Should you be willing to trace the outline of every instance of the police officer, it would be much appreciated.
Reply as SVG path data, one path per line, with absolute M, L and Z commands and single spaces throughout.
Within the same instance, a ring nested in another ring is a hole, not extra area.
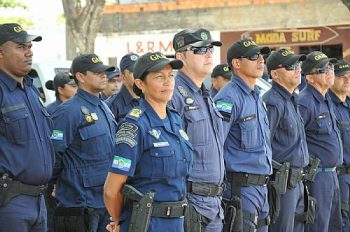
M 213 46 L 222 46 L 221 42 L 212 39 L 209 31 L 200 27 L 199 29 L 186 29 L 175 34 L 173 41 L 174 50 L 176 51 L 175 57 L 183 62 L 184 66 L 176 75 L 176 81 L 174 95 L 170 103 L 173 108 L 180 114 L 185 123 L 187 133 L 194 148 L 194 159 L 193 170 L 188 180 L 189 202 L 189 214 L 185 221 L 186 227 L 186 231 L 222 231 L 223 210 L 221 207 L 221 197 L 223 189 L 224 164 L 223 155 L 223 145 L 224 141 L 221 115 L 215 108 L 208 91 L 203 83 L 204 79 L 211 73 L 212 69 Z
M 342 221 L 343 231 L 350 231 L 349 218 L 349 203 L 350 169 L 350 98 L 347 96 L 350 92 L 350 64 L 344 60 L 339 60 L 334 67 L 335 77 L 334 84 L 329 92 L 330 97 L 335 105 L 335 114 L 337 118 L 337 123 L 340 130 L 343 144 L 343 161 L 342 166 L 337 167 L 338 178 L 339 182 L 341 202 Z
M 286 179 L 290 171 L 290 177 L 287 184 L 288 188 L 280 200 L 280 211 L 276 221 L 270 227 L 270 231 L 281 231 L 288 232 L 297 231 L 304 232 L 304 222 L 299 222 L 294 219 L 295 214 L 302 214 L 304 211 L 304 197 L 303 168 L 309 164 L 309 158 L 303 122 L 297 104 L 297 95 L 295 91 L 301 81 L 301 61 L 305 60 L 306 55 L 295 55 L 287 49 L 283 48 L 271 53 L 266 60 L 267 69 L 271 76 L 272 82 L 272 88 L 264 94 L 263 99 L 266 104 L 271 136 L 272 156 L 274 160 L 281 164 L 288 162 L 290 165 L 290 170 L 286 170 Z M 277 195 L 274 200 L 279 200 L 281 191 L 277 188 Z M 275 175 L 279 175 L 279 166 L 275 170 Z M 269 211 L 273 211 L 272 206 Z
M 216 96 L 214 100 L 218 109 L 224 117 L 224 133 L 226 137 L 224 150 L 225 154 L 226 175 L 229 181 L 227 190 L 224 196 L 232 200 L 228 201 L 228 205 L 233 204 L 237 209 L 235 229 L 244 221 L 243 231 L 249 231 L 257 229 L 259 231 L 267 231 L 269 220 L 269 207 L 267 199 L 268 195 L 266 184 L 272 171 L 271 160 L 271 155 L 270 134 L 267 116 L 258 88 L 255 84 L 257 78 L 262 76 L 264 69 L 264 63 L 263 54 L 266 54 L 271 50 L 267 47 L 260 47 L 253 41 L 249 39 L 243 39 L 235 42 L 230 46 L 227 52 L 227 61 L 233 71 L 233 76 L 232 81 L 223 88 Z M 230 218 L 226 218 L 228 211 L 225 211 L 225 217 L 226 223 L 230 223 Z M 239 197 L 234 202 L 233 196 Z
M 78 85 L 78 90 L 75 96 L 57 108 L 53 115 L 54 127 L 52 138 L 56 154 L 55 176 L 57 180 L 56 187 L 56 197 L 60 207 L 56 208 L 55 231 L 64 231 L 64 228 L 68 231 L 104 231 L 109 221 L 109 217 L 103 202 L 103 186 L 111 160 L 115 154 L 115 141 L 116 123 L 113 118 L 113 115 L 105 103 L 99 97 L 99 93 L 107 86 L 107 79 L 105 71 L 113 71 L 115 67 L 104 65 L 96 54 L 84 54 L 75 58 L 72 63 L 71 68 L 72 73 Z M 80 221 L 72 223 L 69 215 L 75 216 Z M 84 224 L 85 220 L 89 223 Z
M 123 81 L 123 85 L 119 93 L 113 96 L 106 101 L 107 105 L 108 105 L 115 116 L 116 121 L 118 122 L 127 115 L 126 114 L 134 107 L 138 105 L 138 102 L 135 100 L 139 97 L 133 92 L 134 77 L 133 76 L 134 65 L 139 57 L 137 54 L 131 53 L 124 56 L 123 57 L 120 62 L 121 76 Z
M 220 64 L 216 66 L 215 67 L 211 75 L 211 79 L 212 87 L 211 92 L 210 94 L 213 99 L 217 93 L 230 81 L 232 77 L 232 73 L 228 65 L 226 64 Z
M 45 84 L 46 88 L 55 91 L 56 101 L 50 104 L 46 107 L 46 108 L 48 112 L 52 115 L 53 113 L 56 109 L 61 103 L 66 101 L 75 95 L 77 91 L 77 85 L 74 80 L 72 76 L 71 77 L 69 73 L 62 72 L 58 72 L 55 76 L 53 81 L 51 80 L 47 81 Z
M 33 54 L 31 41 L 41 41 L 43 37 L 29 34 L 18 24 L 14 23 L 0 24 L 0 142 L 1 146 L 0 153 L 0 231 L 26 231 L 45 232 L 47 227 L 46 222 L 47 218 L 44 198 L 42 193 L 52 174 L 54 158 L 54 153 L 50 137 L 52 133 L 52 122 L 46 110 L 41 103 L 38 90 L 34 87 L 28 74 L 31 68 Z
M 342 147 L 342 143 L 334 112 L 334 106 L 327 92 L 334 82 L 333 62 L 337 60 L 328 58 L 325 54 L 319 51 L 315 51 L 308 54 L 306 59 L 302 64 L 302 72 L 306 75 L 307 85 L 300 93 L 299 104 L 300 113 L 303 118 L 309 154 L 311 158 L 319 158 L 321 162 L 317 174 L 313 183 L 308 183 L 310 194 L 316 198 L 318 206 L 316 212 L 314 224 L 310 224 L 306 225 L 306 231 L 313 231 L 317 232 L 328 231 L 341 231 L 341 225 L 340 198 L 338 178 L 335 171 L 336 167 L 342 163 L 343 154 Z
M 100 96 L 102 100 L 105 100 L 111 96 L 112 96 L 118 93 L 120 90 L 122 86 L 122 80 L 120 76 L 121 74 L 119 68 L 115 67 L 117 68 L 113 71 L 106 72 L 107 78 L 108 80 L 106 88 L 100 93 Z
M 167 107 L 167 103 L 172 97 L 175 82 L 173 70 L 181 68 L 183 64 L 178 60 L 169 60 L 159 52 L 145 54 L 139 58 L 135 65 L 134 71 L 135 83 L 134 92 L 142 97 L 139 101 L 139 106 L 133 108 L 127 115 L 118 128 L 116 141 L 118 146 L 105 185 L 105 202 L 115 224 L 120 223 L 120 231 L 145 231 L 156 232 L 160 231 L 179 232 L 183 231 L 185 209 L 187 205 L 186 196 L 186 179 L 189 173 L 192 161 L 192 149 L 187 135 L 184 129 L 182 120 L 174 110 Z M 154 199 L 152 210 L 148 212 L 146 200 L 149 195 L 150 205 Z M 132 207 L 134 202 L 138 203 L 138 207 Z M 149 219 L 150 221 L 149 228 L 145 228 Z M 133 195 L 138 195 L 140 199 L 134 199 Z M 125 182 L 126 184 L 121 192 L 122 187 Z M 123 198 L 125 203 L 121 203 Z M 109 228 L 111 232 L 114 228 Z M 120 217 L 121 210 L 123 211 Z

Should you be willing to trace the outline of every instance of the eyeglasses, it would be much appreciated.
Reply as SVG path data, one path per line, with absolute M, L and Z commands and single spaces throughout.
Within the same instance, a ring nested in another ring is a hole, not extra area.
M 208 47 L 210 46 L 207 46 L 203 47 L 190 47 L 185 50 L 188 51 L 193 51 L 194 54 L 202 55 L 208 53 L 208 52 L 213 53 L 214 48 L 212 46 Z
M 311 70 L 311 72 L 307 73 L 310 75 L 323 74 L 327 73 L 331 71 L 334 72 L 334 65 L 332 64 L 328 64 L 328 65 L 322 68 L 319 68 Z
M 288 71 L 295 71 L 301 69 L 301 62 L 297 62 L 291 65 L 282 65 L 284 64 L 278 65 L 280 66 L 276 69 L 280 68 L 284 68 Z
M 259 53 L 257 53 L 248 57 L 244 56 L 238 57 L 241 58 L 245 58 L 251 61 L 255 61 L 259 59 L 259 58 L 263 56 Z

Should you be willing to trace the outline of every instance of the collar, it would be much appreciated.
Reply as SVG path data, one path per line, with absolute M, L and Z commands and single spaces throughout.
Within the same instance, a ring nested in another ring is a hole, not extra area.
M 318 102 L 325 102 L 327 98 L 328 93 L 327 92 L 325 97 L 315 88 L 311 85 L 307 84 L 307 87 L 306 87 L 311 93 Z
M 336 106 L 340 105 L 340 104 L 347 108 L 349 108 L 349 105 L 350 101 L 349 97 L 346 97 L 345 101 L 343 102 L 339 99 L 337 95 L 331 90 L 328 91 L 329 96 L 333 102 Z
M 78 96 L 82 98 L 87 101 L 93 105 L 98 106 L 100 103 L 100 98 L 93 95 L 79 88 L 78 87 L 77 96 Z
M 247 84 L 238 76 L 234 74 L 233 73 L 232 82 L 238 85 L 243 91 L 246 95 L 248 95 L 252 93 L 252 91 L 255 95 L 259 96 L 260 92 L 259 87 L 258 89 L 257 85 L 254 86 L 254 90 L 251 90 Z
M 14 79 L 6 73 L 4 71 L 0 70 L 0 79 L 7 87 L 10 91 L 14 91 L 16 88 L 17 87 L 21 88 L 19 82 Z M 26 86 L 33 86 L 31 78 L 29 76 L 25 76 L 23 80 L 23 84 Z
M 191 79 L 186 75 L 180 71 L 178 71 L 176 75 L 176 79 L 180 80 L 186 84 L 186 86 L 194 92 L 198 92 L 200 89 L 199 87 L 195 85 Z
M 272 86 L 273 89 L 281 95 L 284 99 L 288 100 L 292 98 L 293 94 L 289 93 L 285 88 L 276 82 L 273 81 Z
M 132 95 L 129 92 L 125 85 L 123 85 L 120 91 L 120 93 L 126 104 L 127 105 L 131 104 L 131 103 L 134 99 Z

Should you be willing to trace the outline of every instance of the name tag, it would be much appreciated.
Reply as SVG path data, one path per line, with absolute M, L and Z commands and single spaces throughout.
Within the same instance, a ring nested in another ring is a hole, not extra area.
M 169 146 L 169 143 L 167 142 L 157 142 L 152 144 L 154 145 L 152 146 L 157 147 L 165 147 Z

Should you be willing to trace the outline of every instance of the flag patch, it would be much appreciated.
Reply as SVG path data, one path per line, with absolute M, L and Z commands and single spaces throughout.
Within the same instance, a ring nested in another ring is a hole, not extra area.
M 131 161 L 132 160 L 128 159 L 118 156 L 114 156 L 113 163 L 112 162 L 112 167 L 115 168 L 119 169 L 123 171 L 129 171 L 131 166 Z
M 59 130 L 53 130 L 53 132 L 51 138 L 52 140 L 63 141 L 63 131 Z

